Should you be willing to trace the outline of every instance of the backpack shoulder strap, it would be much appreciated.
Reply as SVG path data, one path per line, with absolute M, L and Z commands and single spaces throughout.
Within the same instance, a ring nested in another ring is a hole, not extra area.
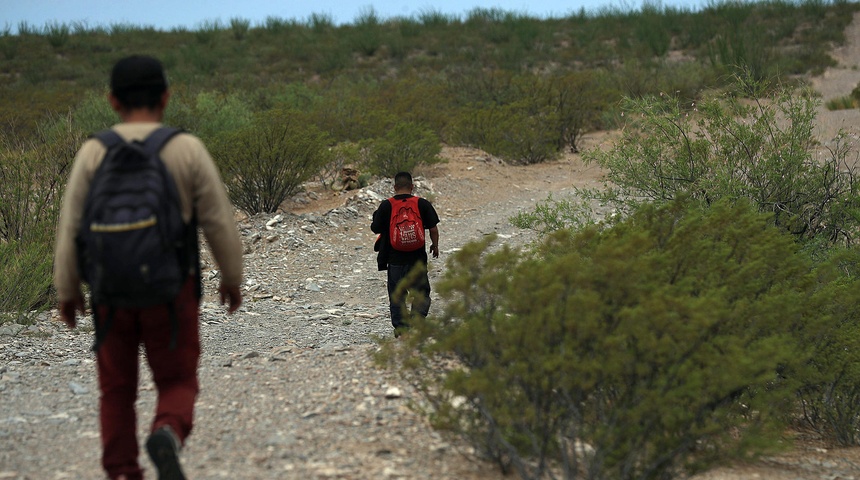
M 149 155 L 153 155 L 160 151 L 171 138 L 183 130 L 171 127 L 160 127 L 148 136 L 144 142 L 144 150 Z
M 98 140 L 109 150 L 114 146 L 124 142 L 124 140 L 117 132 L 112 129 L 106 129 L 96 133 L 91 136 Z

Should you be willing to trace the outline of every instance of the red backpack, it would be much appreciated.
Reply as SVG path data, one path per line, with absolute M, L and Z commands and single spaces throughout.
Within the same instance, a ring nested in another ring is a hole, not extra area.
M 425 243 L 425 232 L 418 206 L 419 197 L 415 196 L 411 196 L 404 199 L 388 198 L 392 208 L 390 220 L 389 231 L 390 246 L 396 250 L 409 252 L 417 250 L 424 247 Z

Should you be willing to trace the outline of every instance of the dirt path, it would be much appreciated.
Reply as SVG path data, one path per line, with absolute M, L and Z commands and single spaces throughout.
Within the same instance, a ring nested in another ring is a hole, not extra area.
M 356 192 L 343 195 L 326 194 L 290 209 L 292 215 L 270 228 L 268 218 L 243 219 L 240 224 L 247 247 L 246 304 L 239 314 L 228 318 L 212 300 L 204 304 L 201 329 L 205 347 L 200 368 L 201 388 L 195 432 L 182 456 L 190 478 L 269 479 L 447 479 L 489 480 L 505 478 L 493 464 L 480 461 L 462 442 L 442 436 L 408 406 L 418 395 L 393 372 L 377 370 L 370 358 L 375 337 L 390 335 L 382 279 L 369 248 L 373 236 L 367 228 L 375 200 Z M 53 321 L 41 323 L 34 335 L 0 335 L 0 479 L 20 480 L 101 478 L 97 418 L 97 387 L 88 332 L 70 332 Z M 524 167 L 502 165 L 478 150 L 452 147 L 443 153 L 450 161 L 420 170 L 441 217 L 443 258 L 464 243 L 491 232 L 524 242 L 529 235 L 511 227 L 506 219 L 554 193 L 560 194 L 574 187 L 595 187 L 601 184 L 601 172 L 572 154 L 558 161 Z M 832 448 L 813 438 L 799 436 L 793 451 L 747 464 L 725 466 L 697 476 L 695 480 L 813 480 L 860 479 L 860 448 Z M 846 31 L 848 43 L 834 52 L 839 65 L 810 82 L 825 100 L 848 95 L 860 80 L 860 14 Z M 825 143 L 842 127 L 855 137 L 860 129 L 860 113 L 856 109 L 831 112 L 820 108 L 818 137 Z M 154 399 L 152 382 L 141 379 L 139 437 L 144 438 Z M 594 148 L 611 139 L 605 132 L 587 136 L 583 148 Z M 445 267 L 437 261 L 430 275 L 437 278 Z M 211 293 L 218 280 L 214 275 L 206 288 Z M 148 460 L 141 459 L 153 479 Z

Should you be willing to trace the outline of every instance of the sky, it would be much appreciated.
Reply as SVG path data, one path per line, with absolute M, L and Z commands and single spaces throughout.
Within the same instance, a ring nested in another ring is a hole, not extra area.
M 430 1 L 382 0 L 141 0 L 134 1 L 117 0 L 0 0 L 0 32 L 17 33 L 17 27 L 24 21 L 31 27 L 42 28 L 47 24 L 80 24 L 90 28 L 117 24 L 154 27 L 163 31 L 182 26 L 191 30 L 216 20 L 227 25 L 232 18 L 248 19 L 252 25 L 262 25 L 268 16 L 288 20 L 307 21 L 314 13 L 328 16 L 336 25 L 350 23 L 372 11 L 381 20 L 397 17 L 416 17 L 423 13 L 432 12 L 465 18 L 467 13 L 477 8 L 495 9 L 542 18 L 567 16 L 583 9 L 591 14 L 605 8 L 620 9 L 625 11 L 642 9 L 642 0 L 437 0 Z M 650 5 L 696 9 L 708 4 L 703 0 L 645 0 Z

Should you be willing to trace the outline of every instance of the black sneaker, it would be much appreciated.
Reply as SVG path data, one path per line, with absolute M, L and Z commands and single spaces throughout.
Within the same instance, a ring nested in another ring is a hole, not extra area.
M 176 434 L 170 426 L 164 426 L 159 428 L 150 435 L 146 443 L 148 453 L 158 472 L 158 480 L 187 480 L 181 469 L 178 454 L 180 447 L 180 442 Z

